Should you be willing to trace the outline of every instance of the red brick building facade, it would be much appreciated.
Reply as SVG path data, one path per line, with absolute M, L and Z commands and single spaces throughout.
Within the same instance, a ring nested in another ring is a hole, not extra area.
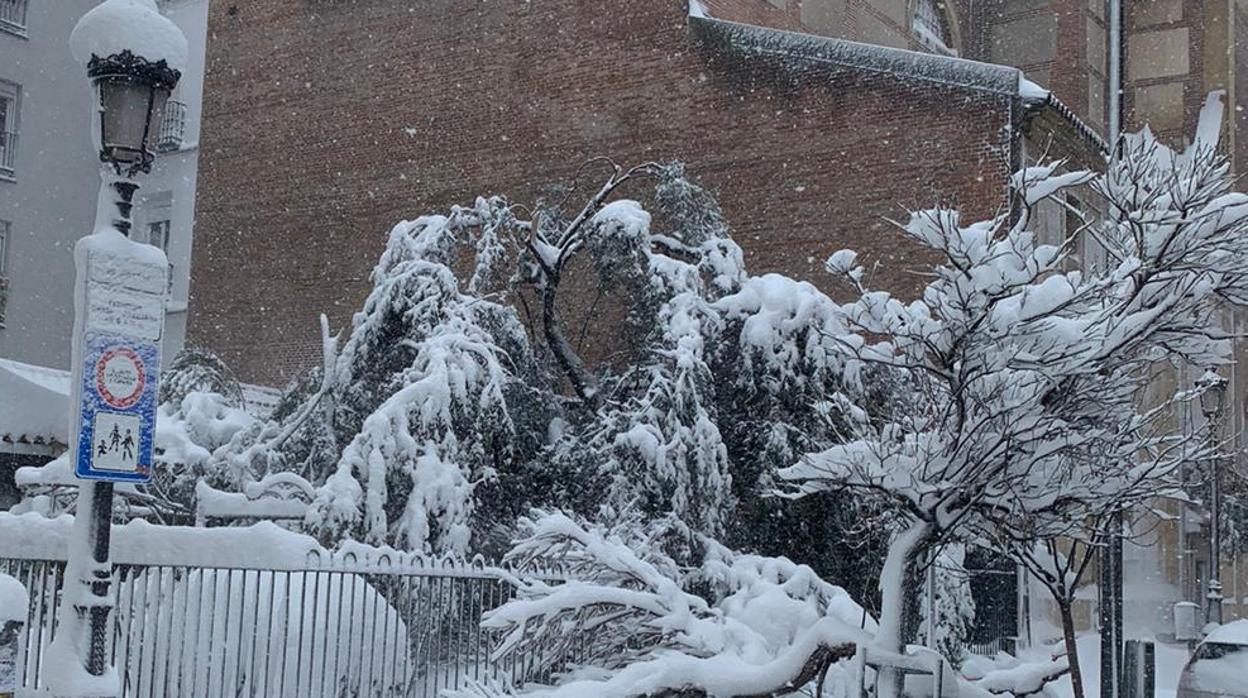
M 1056 101 L 1025 105 L 1018 93 L 1017 69 L 782 31 L 810 28 L 811 5 L 771 0 L 704 0 L 691 10 L 685 0 L 634 0 L 606 5 L 572 0 L 485 3 L 300 0 L 257 0 L 211 5 L 189 338 L 216 351 L 247 380 L 279 385 L 314 360 L 318 313 L 343 328 L 369 288 L 368 275 L 394 222 L 495 193 L 530 202 L 547 186 L 566 181 L 585 159 L 606 155 L 624 164 L 647 160 L 685 160 L 692 175 L 717 194 L 753 274 L 778 271 L 823 284 L 822 260 L 834 250 L 850 246 L 880 265 L 876 283 L 912 293 L 922 261 L 887 221 L 911 207 L 956 202 L 968 216 L 988 216 L 1006 205 L 1005 178 L 1024 156 L 1024 133 L 1045 140 L 1052 132 L 1078 158 L 1093 161 L 1100 146 L 1096 133 Z M 960 42 L 968 56 L 983 51 L 988 31 L 950 4 L 945 41 Z M 872 22 L 890 31 L 868 2 L 850 2 L 833 20 L 849 35 Z

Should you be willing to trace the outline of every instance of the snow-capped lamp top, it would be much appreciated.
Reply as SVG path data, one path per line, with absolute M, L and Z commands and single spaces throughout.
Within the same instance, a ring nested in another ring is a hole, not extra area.
M 161 63 L 179 75 L 185 71 L 189 52 L 187 40 L 181 30 L 171 21 L 159 13 L 154 0 L 107 0 L 83 15 L 71 33 L 70 46 L 74 58 L 86 67 L 90 67 L 93 60 L 99 61 L 122 56 L 127 52 L 159 68 Z M 176 83 L 177 75 L 171 81 Z

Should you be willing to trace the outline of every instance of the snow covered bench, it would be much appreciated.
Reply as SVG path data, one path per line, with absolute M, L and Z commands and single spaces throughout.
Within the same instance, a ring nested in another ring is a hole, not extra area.
M 215 489 L 201 481 L 196 485 L 196 500 L 195 523 L 196 527 L 206 527 L 208 518 L 231 521 L 246 520 L 295 521 L 303 519 L 314 497 L 313 487 L 307 480 L 293 473 L 284 472 L 269 475 L 259 481 L 247 483 L 241 492 L 227 492 Z

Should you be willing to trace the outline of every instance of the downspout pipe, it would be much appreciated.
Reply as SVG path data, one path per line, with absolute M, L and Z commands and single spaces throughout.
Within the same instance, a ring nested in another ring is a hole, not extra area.
M 1116 152 L 1122 129 L 1122 0 L 1108 0 L 1108 29 L 1109 33 L 1108 50 L 1108 91 L 1109 95 L 1108 110 L 1108 143 L 1112 154 Z

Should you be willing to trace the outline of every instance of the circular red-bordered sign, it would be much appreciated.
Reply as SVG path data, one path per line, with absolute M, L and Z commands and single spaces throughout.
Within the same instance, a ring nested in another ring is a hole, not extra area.
M 102 399 L 109 405 L 118 409 L 128 408 L 137 403 L 143 392 L 146 381 L 145 367 L 142 358 L 134 351 L 127 347 L 111 347 L 104 352 L 96 365 L 95 377 L 97 390 Z

